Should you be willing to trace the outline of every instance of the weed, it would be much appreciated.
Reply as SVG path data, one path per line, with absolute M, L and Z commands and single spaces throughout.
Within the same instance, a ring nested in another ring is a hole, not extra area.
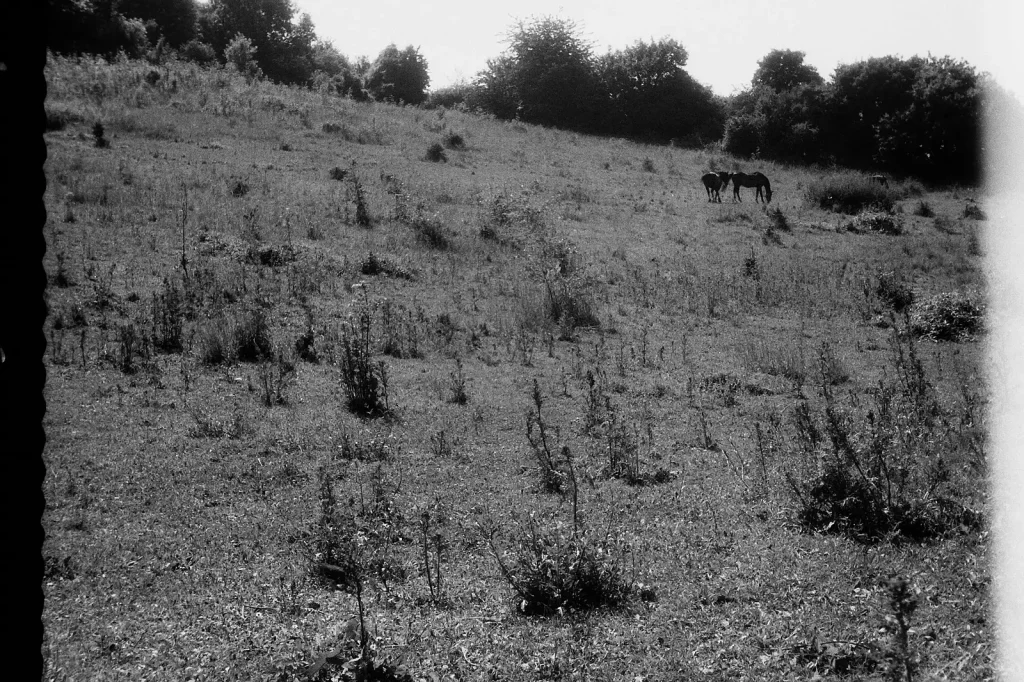
M 774 207 L 767 210 L 766 214 L 769 222 L 769 225 L 776 230 L 784 232 L 791 232 L 792 228 L 789 223 L 788 219 L 779 207 Z
M 751 246 L 750 255 L 744 258 L 743 267 L 742 271 L 744 276 L 759 281 L 761 277 L 760 269 L 756 255 L 752 247 Z
M 269 407 L 276 405 L 283 405 L 287 403 L 286 391 L 294 383 L 296 376 L 296 370 L 295 363 L 290 359 L 286 358 L 279 350 L 273 358 L 260 364 L 258 377 L 260 386 L 262 390 L 262 402 L 264 406 Z
M 452 459 L 457 457 L 462 448 L 462 442 L 460 438 L 451 434 L 450 430 L 440 429 L 430 435 L 431 452 L 434 457 L 438 459 Z
M 890 580 L 887 585 L 891 614 L 886 616 L 886 628 L 892 635 L 893 642 L 886 657 L 888 670 L 891 679 L 898 682 L 912 682 L 919 663 L 919 657 L 911 653 L 909 637 L 910 629 L 910 619 L 918 605 L 917 597 L 906 578 L 898 577 Z
M 373 222 L 368 209 L 364 192 L 360 183 L 353 173 L 352 178 L 355 193 L 356 211 L 356 221 L 359 226 L 366 228 L 372 227 Z
M 412 275 L 407 270 L 386 257 L 370 251 L 360 264 L 360 273 L 370 276 L 382 274 L 401 279 L 412 279 Z
M 343 181 L 347 176 L 349 171 L 345 169 L 338 167 L 334 167 L 329 170 L 329 175 L 331 179 L 339 181 Z
M 392 461 L 399 455 L 400 447 L 396 438 L 390 434 L 386 436 L 380 435 L 373 435 L 367 438 L 359 439 L 351 435 L 347 431 L 342 433 L 339 448 L 340 457 L 347 461 L 376 462 Z
M 560 340 L 571 340 L 575 329 L 582 327 L 599 328 L 600 324 L 593 299 L 587 288 L 587 282 L 579 276 L 565 277 L 552 273 L 545 278 L 546 297 L 545 302 L 545 312 L 548 319 L 558 324 L 560 332 L 559 336 Z
M 655 173 L 656 169 L 654 162 L 651 158 L 645 157 L 642 162 L 642 169 L 644 172 Z
M 150 354 L 150 348 L 145 336 L 139 333 L 134 324 L 130 322 L 119 326 L 116 362 L 118 369 L 125 374 L 134 374 L 139 370 L 138 361 L 148 359 Z
M 823 440 L 817 433 L 824 432 L 830 449 L 821 460 L 821 471 L 801 481 L 791 473 L 785 475 L 799 510 L 799 520 L 809 529 L 847 534 L 862 542 L 876 542 L 887 537 L 921 541 L 978 524 L 979 516 L 956 499 L 956 483 L 952 481 L 947 461 L 954 455 L 949 423 L 936 401 L 910 337 L 896 329 L 891 340 L 896 381 L 883 379 L 871 394 L 871 405 L 866 414 L 842 408 L 825 380 L 820 386 L 824 402 L 821 428 L 814 426 L 806 409 L 796 416 L 800 445 L 806 460 L 819 461 L 818 443 Z
M 98 148 L 106 148 L 110 146 L 110 142 L 105 137 L 105 132 L 104 127 L 101 122 L 97 121 L 92 128 L 92 133 L 94 140 L 94 146 Z
M 51 276 L 50 280 L 52 284 L 60 288 L 67 288 L 75 285 L 69 276 L 65 266 L 66 256 L 63 252 L 59 252 L 56 256 L 58 265 L 56 273 Z
M 961 217 L 976 220 L 987 220 L 987 216 L 981 208 L 976 203 L 969 203 L 965 205 Z
M 442 603 L 447 601 L 444 596 L 444 585 L 441 572 L 441 565 L 442 551 L 445 545 L 443 533 L 437 531 L 431 532 L 431 516 L 429 510 L 423 510 L 420 519 L 420 527 L 422 539 L 422 545 L 423 571 L 427 579 L 431 602 Z
M 346 395 L 346 406 L 352 412 L 363 417 L 375 417 L 387 415 L 390 411 L 388 400 L 388 374 L 384 361 L 374 362 L 372 356 L 372 339 L 371 335 L 373 311 L 365 298 L 357 305 L 356 310 L 343 325 L 341 335 L 340 365 L 342 382 Z
M 391 299 L 385 299 L 380 306 L 381 312 L 381 353 L 397 358 L 418 358 L 423 357 L 419 328 L 413 317 L 413 312 L 395 304 Z
M 461 359 L 456 358 L 456 369 L 450 374 L 449 387 L 451 393 L 447 402 L 460 405 L 468 404 L 469 398 L 466 388 L 466 380 L 463 371 Z
M 528 411 L 526 419 L 527 439 L 539 468 L 542 489 L 548 492 L 567 494 L 570 482 L 575 483 L 575 478 L 571 471 L 571 453 L 566 445 L 559 451 L 554 441 L 557 440 L 557 432 L 553 437 L 549 432 L 549 426 L 544 420 L 542 413 L 543 400 L 537 379 L 534 379 L 531 396 L 533 407 Z M 575 485 L 570 486 L 575 490 Z
M 243 362 L 259 362 L 274 357 L 274 350 L 267 315 L 261 308 L 254 307 L 245 311 L 233 330 L 232 338 L 233 344 L 232 355 L 235 360 Z
M 934 211 L 929 203 L 922 199 L 916 205 L 913 212 L 914 215 L 922 217 L 934 217 L 935 215 Z
M 166 353 L 177 353 L 183 351 L 185 309 L 184 302 L 184 293 L 178 286 L 176 281 L 172 282 L 169 278 L 165 277 L 163 281 L 163 290 L 159 293 L 153 292 L 151 308 L 152 312 L 152 341 L 154 348 Z

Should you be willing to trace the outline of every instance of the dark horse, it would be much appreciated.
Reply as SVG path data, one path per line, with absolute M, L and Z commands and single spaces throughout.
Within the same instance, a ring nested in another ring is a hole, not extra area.
M 770 202 L 772 197 L 772 192 L 769 180 L 766 176 L 759 172 L 750 174 L 742 173 L 733 173 L 731 176 L 734 188 L 734 200 L 741 201 L 740 194 L 741 187 L 756 188 L 755 202 L 759 198 L 763 198 L 766 203 Z
M 701 179 L 707 191 L 709 201 L 716 201 L 721 204 L 720 190 L 724 189 L 729 182 L 730 176 L 729 172 L 705 173 Z

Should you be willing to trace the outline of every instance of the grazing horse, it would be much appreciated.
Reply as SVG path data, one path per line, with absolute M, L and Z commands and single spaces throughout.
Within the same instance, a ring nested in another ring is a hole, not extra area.
M 888 188 L 888 183 L 887 178 L 883 175 L 871 175 L 871 182 L 878 184 L 884 187 Z
M 759 198 L 763 198 L 766 204 L 771 201 L 772 193 L 770 183 L 767 177 L 758 171 L 752 174 L 740 173 L 734 173 L 730 176 L 732 180 L 734 188 L 734 200 L 741 201 L 740 194 L 741 187 L 756 188 L 755 202 Z
M 705 173 L 701 178 L 707 192 L 709 201 L 716 201 L 721 204 L 720 190 L 724 189 L 729 182 L 730 174 L 727 172 L 722 172 L 714 173 Z

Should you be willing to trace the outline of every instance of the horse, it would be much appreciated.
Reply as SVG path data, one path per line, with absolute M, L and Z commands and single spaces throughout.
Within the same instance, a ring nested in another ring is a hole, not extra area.
M 871 175 L 871 182 L 882 186 L 888 188 L 888 183 L 887 178 L 883 175 Z
M 721 204 L 720 190 L 725 188 L 729 181 L 730 175 L 728 172 L 710 172 L 703 175 L 701 179 L 707 191 L 709 201 L 716 201 Z
M 740 173 L 734 173 L 730 175 L 734 188 L 734 200 L 741 201 L 740 194 L 741 187 L 756 188 L 755 202 L 758 198 L 762 198 L 767 204 L 771 201 L 772 193 L 770 183 L 767 177 L 758 171 L 752 174 Z

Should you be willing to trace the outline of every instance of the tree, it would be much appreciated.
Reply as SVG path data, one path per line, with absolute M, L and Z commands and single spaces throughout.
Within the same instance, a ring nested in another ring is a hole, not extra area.
M 257 49 L 245 35 L 238 34 L 228 45 L 224 52 L 226 63 L 233 66 L 242 74 L 250 78 L 258 78 L 262 76 L 256 57 Z
M 294 43 L 294 36 L 300 27 L 291 22 L 296 12 L 291 0 L 211 0 L 207 8 L 200 8 L 199 23 L 203 41 L 212 44 L 219 54 L 223 55 L 230 41 L 239 34 L 247 36 L 257 51 L 260 69 L 271 79 L 284 82 L 300 82 L 312 74 L 296 67 L 296 58 L 301 59 L 301 43 Z
M 415 47 L 409 46 L 401 51 L 392 43 L 381 52 L 366 74 L 365 87 L 375 99 L 412 104 L 420 104 L 426 100 L 429 81 L 427 62 Z
M 774 50 L 758 62 L 758 67 L 751 82 L 754 87 L 764 85 L 776 91 L 786 91 L 791 90 L 801 85 L 822 85 L 824 81 L 815 68 L 809 65 L 804 64 L 805 53 L 801 51 L 783 50 Z
M 664 140 L 675 138 L 718 139 L 721 135 L 725 112 L 709 89 L 694 81 L 684 70 L 688 55 L 684 47 L 676 41 L 668 38 L 648 44 L 640 41 L 627 49 L 608 54 L 598 60 L 596 67 L 601 93 L 607 100 L 603 129 L 611 133 L 637 137 L 651 137 Z
M 593 127 L 597 103 L 597 83 L 591 47 L 580 35 L 574 22 L 550 17 L 519 22 L 506 36 L 510 46 L 501 56 L 488 62 L 488 68 L 476 78 L 483 91 L 482 100 L 490 103 L 492 113 L 503 118 L 516 116 L 528 122 L 574 129 L 588 129 Z
M 121 0 L 117 11 L 125 17 L 140 19 L 144 22 L 155 22 L 158 36 L 150 36 L 150 41 L 155 44 L 157 37 L 162 36 L 171 47 L 178 48 L 196 37 L 197 33 L 198 10 L 194 0 Z

